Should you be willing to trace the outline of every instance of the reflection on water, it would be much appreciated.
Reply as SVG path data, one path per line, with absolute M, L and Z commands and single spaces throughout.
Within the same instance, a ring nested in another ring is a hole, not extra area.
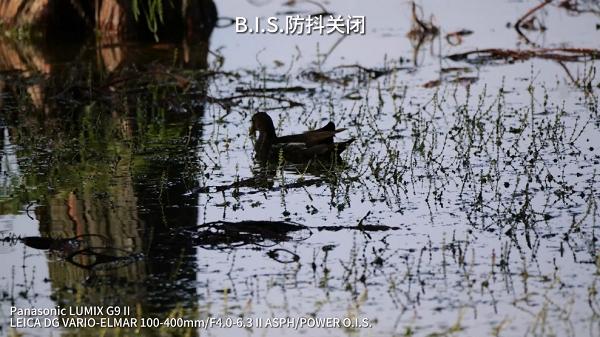
M 259 36 L 238 37 L 228 28 L 213 32 L 211 52 L 207 39 L 135 44 L 108 37 L 80 44 L 46 46 L 0 38 L 1 160 L 0 213 L 1 253 L 2 312 L 11 306 L 127 305 L 137 317 L 345 317 L 371 320 L 372 328 L 299 329 L 286 334 L 377 335 L 533 335 L 597 335 L 600 279 L 597 239 L 598 90 L 594 52 L 562 63 L 539 58 L 540 53 L 522 61 L 504 57 L 474 62 L 444 57 L 484 47 L 517 48 L 523 43 L 505 21 L 516 20 L 530 3 L 463 1 L 456 6 L 433 0 L 414 6 L 381 0 L 381 7 L 343 0 L 329 3 L 253 1 L 222 4 L 224 16 L 279 15 L 284 12 L 310 13 L 323 7 L 338 14 L 368 14 L 369 34 L 345 39 L 272 37 L 268 43 Z M 330 120 L 347 129 L 341 138 L 354 140 L 332 165 L 285 162 L 287 157 L 270 152 L 267 167 L 254 157 L 255 144 L 248 135 L 251 116 L 265 110 L 273 119 L 277 134 L 294 134 L 321 127 Z M 549 36 L 545 46 L 597 47 L 582 27 L 593 22 L 593 12 L 561 18 L 559 6 L 538 14 L 550 29 L 568 20 L 572 41 L 564 31 Z M 87 329 L 19 330 L 34 335 L 134 334 L 136 330 Z M 217 329 L 207 332 L 214 335 L 279 335 L 284 329 Z M 143 330 L 150 335 L 203 335 L 205 330 L 190 328 Z M 472 13 L 476 9 L 498 12 L 487 21 Z M 546 33 L 529 30 L 530 40 Z
M 157 44 L 147 47 L 100 39 L 97 46 L 73 45 L 53 49 L 49 54 L 37 46 L 6 39 L 0 44 L 0 63 L 5 72 L 2 78 L 3 140 L 3 214 L 19 213 L 23 206 L 28 206 L 28 215 L 38 220 L 39 236 L 16 237 L 10 241 L 11 246 L 21 242 L 34 251 L 43 249 L 48 259 L 48 275 L 43 277 L 51 283 L 50 297 L 55 305 L 128 305 L 139 315 L 165 316 L 176 307 L 192 311 L 197 306 L 195 249 L 190 239 L 169 234 L 172 228 L 197 225 L 197 197 L 186 193 L 196 185 L 197 166 L 196 149 L 202 136 L 199 126 L 206 86 L 201 76 L 181 84 L 186 69 L 203 70 L 207 63 L 208 41 Z M 34 294 L 17 295 L 11 292 L 6 299 L 19 305 L 31 305 Z M 186 98 L 194 104 L 179 104 L 180 95 L 187 90 Z M 16 282 L 8 278 L 3 275 L 3 282 Z M 85 334 L 97 335 L 93 329 Z

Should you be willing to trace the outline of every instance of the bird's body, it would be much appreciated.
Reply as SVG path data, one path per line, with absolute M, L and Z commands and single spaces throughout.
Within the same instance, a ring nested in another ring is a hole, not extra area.
M 258 112 L 252 118 L 252 125 L 250 130 L 251 134 L 259 131 L 259 137 L 255 144 L 256 157 L 261 161 L 278 160 L 281 158 L 288 162 L 295 163 L 304 163 L 316 159 L 322 161 L 329 161 L 339 159 L 339 155 L 355 140 L 353 139 L 337 143 L 334 142 L 334 135 L 346 129 L 335 129 L 335 124 L 330 122 L 320 129 L 308 131 L 300 134 L 294 134 L 277 137 L 272 119 L 265 112 Z

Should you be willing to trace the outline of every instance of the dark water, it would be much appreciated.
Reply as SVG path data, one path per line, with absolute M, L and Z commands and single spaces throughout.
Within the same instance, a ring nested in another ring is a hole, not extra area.
M 133 335 L 138 329 L 74 328 L 9 328 L 10 307 L 128 306 L 135 317 L 194 320 L 207 318 L 332 317 L 370 320 L 368 328 L 298 329 L 199 329 L 188 326 L 142 330 L 146 335 L 388 335 L 597 336 L 600 330 L 597 167 L 600 160 L 597 61 L 589 57 L 569 61 L 541 58 L 484 60 L 478 63 L 447 59 L 446 55 L 484 48 L 599 48 L 597 3 L 581 2 L 577 13 L 552 4 L 536 15 L 546 29 L 526 31 L 528 43 L 510 26 L 537 2 L 431 1 L 422 2 L 423 17 L 441 28 L 438 35 L 407 38 L 411 25 L 411 4 L 384 0 L 373 6 L 359 1 L 334 1 L 324 5 L 335 13 L 367 16 L 366 36 L 268 36 L 235 34 L 232 27 L 216 29 L 206 43 L 111 44 L 95 43 L 47 48 L 7 38 L 0 43 L 2 155 L 0 276 L 3 334 L 54 335 Z M 339 139 L 357 138 L 343 157 L 344 166 L 326 167 L 274 164 L 267 170 L 254 161 L 252 139 L 247 135 L 251 117 L 257 111 L 269 112 L 280 134 L 320 127 L 330 120 L 347 129 Z M 309 2 L 288 6 L 272 1 L 217 4 L 221 16 L 269 16 L 291 10 L 310 13 L 321 9 Z M 474 31 L 457 42 L 445 35 L 464 29 Z

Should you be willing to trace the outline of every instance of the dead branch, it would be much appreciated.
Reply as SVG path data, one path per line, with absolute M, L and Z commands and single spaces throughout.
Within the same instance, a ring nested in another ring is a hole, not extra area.
M 589 13 L 596 15 L 600 15 L 600 10 L 589 7 L 590 8 L 580 8 L 579 5 L 578 1 L 564 0 L 557 5 L 557 7 L 565 9 L 570 15 L 578 15 L 582 14 Z M 594 4 L 600 8 L 597 3 L 592 2 L 590 5 Z
M 226 97 L 220 97 L 222 98 L 207 96 L 206 101 L 210 103 L 218 103 L 216 104 L 225 103 L 230 104 L 237 100 L 248 98 L 268 99 L 277 101 L 283 103 L 287 103 L 289 104 L 288 108 L 304 106 L 304 104 L 296 101 L 284 98 L 267 95 L 260 94 L 256 93 L 247 93 L 243 94 Z
M 417 5 L 412 1 L 412 18 L 413 26 L 407 35 L 409 38 L 417 40 L 421 37 L 426 36 L 436 36 L 439 32 L 439 28 L 431 22 L 426 22 L 420 18 L 416 11 Z
M 470 35 L 474 32 L 473 31 L 465 29 L 449 33 L 445 36 L 446 40 L 450 45 L 455 46 L 460 45 L 462 42 L 462 37 L 465 36 Z
M 411 2 L 412 6 L 412 25 L 411 30 L 406 34 L 413 46 L 413 62 L 416 67 L 417 65 L 417 59 L 420 49 L 424 42 L 429 41 L 433 41 L 434 38 L 439 35 L 439 28 L 432 23 L 432 19 L 430 22 L 426 22 L 422 19 L 421 19 L 417 13 L 417 6 L 414 2 Z
M 566 62 L 579 62 L 587 60 L 600 58 L 600 50 L 596 49 L 580 48 L 550 48 L 540 49 L 518 50 L 492 48 L 490 49 L 475 50 L 446 56 L 446 58 L 456 61 L 464 61 L 475 64 L 488 63 L 499 60 L 503 60 L 508 62 L 523 61 L 533 58 L 545 59 Z
M 516 22 L 514 27 L 517 32 L 527 43 L 531 44 L 531 42 L 521 30 L 521 27 L 524 21 L 530 16 L 537 11 L 541 9 L 553 1 L 551 0 L 545 0 L 544 2 L 534 7 L 528 11 L 521 17 Z

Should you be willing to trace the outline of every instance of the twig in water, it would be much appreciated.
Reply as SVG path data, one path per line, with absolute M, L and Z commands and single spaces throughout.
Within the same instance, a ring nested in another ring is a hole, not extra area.
M 528 11 L 521 17 L 519 18 L 515 24 L 515 29 L 520 36 L 527 42 L 525 43 L 531 44 L 535 46 L 526 36 L 521 30 L 521 26 L 526 19 L 534 13 L 547 5 L 553 1 L 551 0 L 544 0 L 544 2 L 534 7 Z

